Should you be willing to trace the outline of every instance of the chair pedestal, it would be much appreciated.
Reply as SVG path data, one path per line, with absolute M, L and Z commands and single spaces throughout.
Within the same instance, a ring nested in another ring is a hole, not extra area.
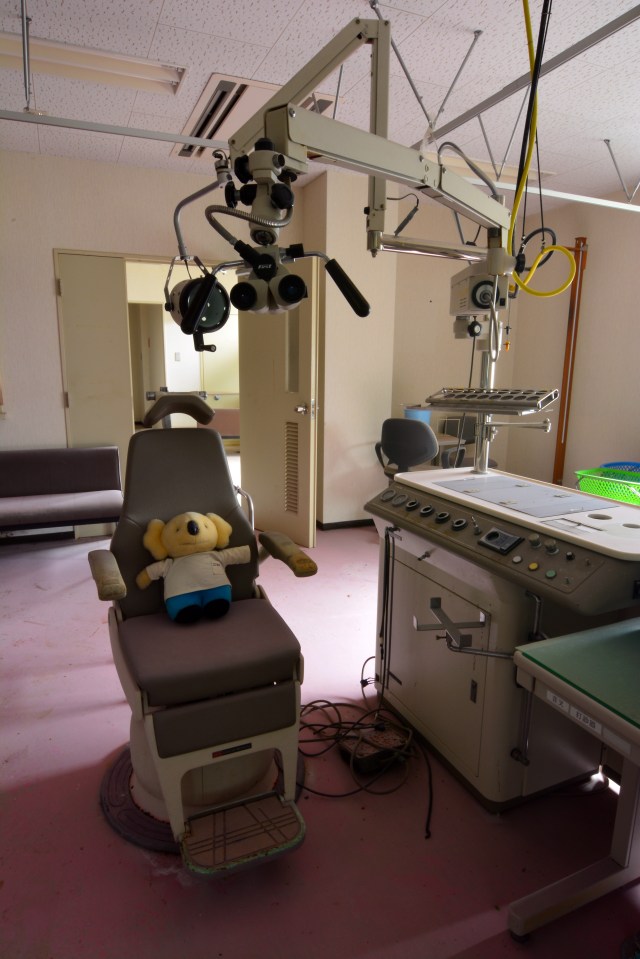
M 182 801 L 186 818 L 196 815 L 204 809 L 272 788 L 278 776 L 273 750 L 239 756 L 232 761 L 191 769 L 183 776 L 181 784 Z M 133 773 L 131 783 L 132 798 L 138 808 L 160 821 L 169 823 L 170 819 L 168 808 L 145 731 L 144 720 L 137 720 L 132 715 L 130 727 L 130 748 Z

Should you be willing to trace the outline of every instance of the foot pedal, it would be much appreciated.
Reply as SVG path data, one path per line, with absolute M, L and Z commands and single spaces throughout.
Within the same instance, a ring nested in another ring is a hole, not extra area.
M 305 823 L 294 801 L 286 801 L 277 793 L 271 792 L 221 806 L 188 820 L 188 833 L 179 844 L 185 868 L 200 875 L 221 875 L 291 851 L 303 842 L 305 831 Z

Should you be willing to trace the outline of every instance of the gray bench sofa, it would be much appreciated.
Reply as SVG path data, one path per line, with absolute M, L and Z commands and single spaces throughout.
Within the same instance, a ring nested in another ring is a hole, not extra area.
M 117 522 L 123 501 L 118 447 L 114 446 L 107 447 L 7 450 L 0 450 L 0 532 L 100 523 Z

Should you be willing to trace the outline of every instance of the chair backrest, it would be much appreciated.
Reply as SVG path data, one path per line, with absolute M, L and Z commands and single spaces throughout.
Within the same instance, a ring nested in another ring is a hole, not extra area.
M 220 434 L 211 429 L 180 428 L 144 430 L 134 435 L 129 444 L 122 513 L 111 543 L 111 549 L 117 560 L 128 591 L 120 605 L 124 618 L 156 612 L 163 604 L 163 582 L 154 582 L 145 590 L 140 590 L 135 583 L 136 574 L 155 560 L 142 544 L 148 521 L 156 517 L 165 521 L 184 511 L 215 512 L 232 525 L 230 546 L 249 545 L 252 551 L 252 563 L 230 566 L 225 570 L 232 584 L 234 600 L 252 596 L 258 568 L 257 547 L 253 530 L 237 499 Z
M 387 466 L 382 459 L 380 453 L 384 454 L 390 463 L 395 464 L 400 472 L 408 470 L 412 466 L 432 460 L 438 454 L 438 444 L 435 434 L 429 425 L 422 420 L 406 418 L 391 418 L 383 421 L 380 440 L 376 447 L 376 452 L 383 467 Z

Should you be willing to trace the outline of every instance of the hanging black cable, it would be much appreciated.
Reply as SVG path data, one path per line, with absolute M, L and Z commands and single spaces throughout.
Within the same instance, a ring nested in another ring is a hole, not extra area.
M 522 143 L 516 184 L 519 188 L 523 175 L 526 162 L 526 157 L 530 140 L 533 111 L 536 98 L 538 85 L 552 5 L 552 0 L 544 0 L 539 29 L 537 45 L 533 68 Z M 515 233 L 512 242 L 512 253 L 515 252 Z
M 538 176 L 538 187 L 540 206 L 540 210 L 541 226 L 544 234 L 544 208 L 542 195 L 541 176 L 539 145 L 539 139 L 536 131 L 535 147 L 536 149 L 536 157 Z

